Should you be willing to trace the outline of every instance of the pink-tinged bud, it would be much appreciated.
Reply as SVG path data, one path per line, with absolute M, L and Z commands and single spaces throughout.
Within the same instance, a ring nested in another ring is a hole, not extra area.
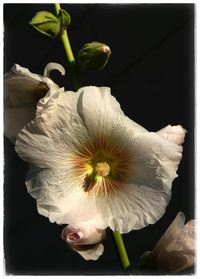
M 92 223 L 88 222 L 80 222 L 79 224 L 75 224 L 66 226 L 63 230 L 61 236 L 63 240 L 69 243 L 74 242 L 72 243 L 76 243 L 80 245 L 86 245 L 95 244 L 101 242 L 105 237 L 105 231 L 103 230 L 97 229 Z
M 69 226 L 68 226 L 64 228 L 61 235 L 62 239 L 67 242 L 70 243 L 76 244 L 76 243 L 80 242 L 80 241 L 83 237 L 83 232 L 81 232 L 78 228 Z
M 99 70 L 104 68 L 108 61 L 111 54 L 111 50 L 109 46 L 105 44 L 100 42 L 94 41 L 95 42 L 86 43 L 80 50 L 78 56 L 79 63 L 82 69 L 93 70 Z
M 181 145 L 184 141 L 186 131 L 181 125 L 173 126 L 169 125 L 164 128 L 158 131 L 157 130 L 157 134 L 161 136 L 174 143 Z
M 88 222 L 80 222 L 79 224 L 75 224 L 66 226 L 63 230 L 61 236 L 64 241 L 74 250 L 80 254 L 84 259 L 89 260 L 96 260 L 102 255 L 104 248 L 102 244 L 101 243 L 105 238 L 105 230 L 101 230 L 96 228 L 92 223 Z
M 69 235 L 67 237 L 67 241 L 70 242 L 78 242 L 81 238 L 81 237 L 78 233 L 74 232 L 73 232 L 69 233 Z

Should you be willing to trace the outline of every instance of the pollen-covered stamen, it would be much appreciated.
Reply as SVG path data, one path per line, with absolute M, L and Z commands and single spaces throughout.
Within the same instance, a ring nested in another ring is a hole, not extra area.
M 95 172 L 97 176 L 106 177 L 108 175 L 109 175 L 110 170 L 110 166 L 105 162 L 100 162 L 98 163 L 97 163 L 95 168 Z

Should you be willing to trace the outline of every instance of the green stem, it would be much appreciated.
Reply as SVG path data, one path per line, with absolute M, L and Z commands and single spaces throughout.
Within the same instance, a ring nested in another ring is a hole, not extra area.
M 118 250 L 120 258 L 122 263 L 123 269 L 125 269 L 129 267 L 130 266 L 130 262 L 125 248 L 122 236 L 118 231 L 114 231 L 113 233 L 114 237 Z
M 58 16 L 59 11 L 61 8 L 59 3 L 55 3 L 54 5 L 55 7 L 56 13 Z
M 80 87 L 80 83 L 77 70 L 77 66 L 75 61 L 71 47 L 68 36 L 67 31 L 64 31 L 60 36 L 61 41 L 62 41 L 66 56 L 69 63 L 70 69 L 75 90 L 78 90 Z M 121 234 L 117 231 L 113 232 L 115 240 L 118 250 L 120 257 L 122 263 L 123 269 L 126 269 L 130 264 L 126 251 Z M 60 9 L 61 9 L 60 4 L 56 3 L 55 6 L 56 13 L 58 14 Z
M 70 70 L 72 78 L 73 83 L 76 91 L 77 90 L 80 88 L 80 83 L 77 68 L 76 62 L 74 57 L 73 54 L 70 43 L 66 29 L 65 32 L 64 30 L 60 36 L 60 38 L 62 42 L 65 52 L 69 65 Z M 58 14 L 60 9 L 61 9 L 60 4 L 56 3 L 55 6 L 55 10 L 57 15 Z

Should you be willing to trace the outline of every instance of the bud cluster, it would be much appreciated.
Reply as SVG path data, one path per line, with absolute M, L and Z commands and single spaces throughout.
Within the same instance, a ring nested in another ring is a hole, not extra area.
M 30 22 L 31 25 L 38 31 L 42 34 L 47 36 L 55 38 L 56 37 L 64 31 L 70 23 L 71 19 L 70 20 L 70 16 L 65 10 L 61 9 L 59 10 L 59 14 L 56 16 L 50 12 L 46 11 L 41 11 L 37 12 Z

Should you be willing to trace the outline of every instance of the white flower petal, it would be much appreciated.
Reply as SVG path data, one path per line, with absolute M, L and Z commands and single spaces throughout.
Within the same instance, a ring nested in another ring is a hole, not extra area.
M 170 141 L 180 145 L 181 144 L 183 144 L 185 136 L 186 131 L 181 125 L 173 126 L 169 125 L 164 128 L 160 130 L 157 132 L 156 133 L 161 136 L 169 140 Z
M 4 115 L 4 133 L 7 138 L 13 143 L 15 143 L 16 137 L 16 136 L 25 125 L 35 117 L 35 109 L 33 108 L 15 108 L 5 108 Z
M 154 223 L 161 218 L 165 211 L 171 196 L 171 188 L 172 182 L 177 175 L 176 172 L 177 168 L 182 156 L 182 147 L 168 141 L 160 137 L 154 133 L 144 132 L 139 134 L 131 139 L 131 126 L 129 131 L 124 128 L 129 126 L 124 122 L 118 126 L 117 135 L 118 142 L 121 142 L 120 134 L 124 130 L 123 137 L 124 143 L 132 155 L 132 173 L 129 185 L 125 185 L 122 191 L 110 199 L 104 200 L 97 199 L 96 202 L 98 206 L 97 211 L 101 212 L 105 222 L 113 230 L 118 230 L 122 233 L 126 233 L 134 229 L 140 229 L 148 225 Z
M 87 221 L 94 221 L 93 224 L 98 223 L 100 227 L 106 227 L 99 212 L 97 212 L 96 207 L 95 199 L 88 199 L 87 195 L 82 189 L 80 185 L 80 181 L 71 177 L 71 171 L 57 171 L 57 169 L 41 169 L 37 167 L 30 166 L 29 173 L 28 171 L 26 182 L 27 189 L 30 195 L 37 200 L 37 204 L 38 212 L 42 215 L 48 217 L 51 222 L 55 222 L 59 224 L 73 224 L 75 220 L 76 222 Z
M 158 251 L 168 246 L 172 243 L 172 247 L 173 249 L 174 241 L 179 233 L 183 230 L 185 222 L 185 217 L 183 213 L 181 212 L 179 212 L 176 216 L 176 217 L 165 232 L 157 243 L 155 247 L 154 248 L 154 252 L 157 253 L 157 251 Z
M 139 229 L 158 220 L 164 213 L 170 198 L 171 184 L 176 176 L 176 171 L 182 156 L 182 147 L 154 133 L 150 133 L 142 127 L 124 116 L 117 101 L 111 96 L 108 88 L 85 87 L 76 92 L 58 92 L 39 101 L 35 119 L 20 132 L 16 145 L 17 152 L 23 159 L 42 169 L 35 174 L 28 176 L 26 184 L 29 192 L 36 199 L 39 213 L 49 218 L 51 222 L 56 222 L 60 224 L 69 224 L 75 221 L 90 220 L 97 228 L 104 229 L 108 226 L 123 233 L 135 229 Z M 86 148 L 90 145 L 94 145 L 94 138 L 99 135 L 103 136 L 103 141 L 117 145 L 121 153 L 132 157 L 128 162 L 128 178 L 119 186 L 120 190 L 109 195 L 92 195 L 83 188 L 87 171 L 77 173 L 80 161 L 74 163 L 73 158 L 74 154 L 81 153 L 81 149 Z
M 195 231 L 196 221 L 193 219 L 188 222 L 187 223 L 185 226 L 186 233 L 188 236 L 189 237 L 193 239 L 195 239 Z
M 5 74 L 5 82 L 4 80 L 5 88 L 5 107 L 12 107 L 16 108 L 23 107 L 35 107 L 39 99 L 45 96 L 45 95 L 50 88 L 54 91 L 60 89 L 54 82 L 49 79 L 39 75 L 31 73 L 27 68 L 22 67 L 16 64 L 12 67 L 11 71 Z
M 155 133 L 151 133 L 147 132 L 149 133 L 144 133 L 134 138 L 131 150 L 133 158 L 133 182 L 139 184 L 148 186 L 160 190 L 170 190 L 172 182 L 177 176 L 176 172 L 179 164 L 182 157 L 182 147 L 168 141 L 160 137 Z
M 36 105 L 39 99 L 44 97 L 49 90 L 51 94 L 60 88 L 49 79 L 36 74 L 32 73 L 27 69 L 15 64 L 12 68 L 10 72 L 5 75 L 4 85 L 4 99 L 5 113 L 4 118 L 5 134 L 14 144 L 16 136 L 23 127 L 35 117 Z
M 82 117 L 90 135 L 95 137 L 99 134 L 106 134 L 109 138 L 109 135 L 113 133 L 113 125 L 117 125 L 118 116 L 119 117 L 123 116 L 125 118 L 124 114 L 120 107 L 120 105 L 114 97 L 110 94 L 110 88 L 106 87 L 98 87 L 90 86 L 88 87 L 83 87 L 78 91 L 82 92 L 79 99 L 78 108 L 78 112 Z M 132 121 L 130 121 L 132 125 L 137 126 L 136 128 L 142 132 L 146 131 L 144 128 Z M 127 120 L 128 122 L 128 117 Z
M 50 96 L 49 94 L 38 102 L 36 118 L 23 129 L 21 131 L 16 142 L 16 150 L 22 159 L 42 168 L 47 167 L 51 167 L 66 166 L 69 157 L 75 149 L 77 150 L 81 143 L 81 141 L 85 142 L 88 137 L 87 131 L 82 120 L 78 115 L 76 111 L 79 93 L 66 92 L 66 93 L 61 90 Z
M 75 93 L 69 91 L 65 93 L 59 91 L 51 96 L 49 94 L 38 102 L 36 114 L 36 119 L 29 124 L 23 129 L 19 135 L 19 139 L 16 143 L 16 150 L 22 159 L 40 167 L 51 166 L 55 166 L 61 162 L 61 164 L 66 163 L 64 158 L 67 158 L 69 151 L 71 154 L 73 150 L 80 148 L 81 145 L 90 141 L 90 124 L 95 126 L 92 128 L 95 135 L 104 132 L 104 127 L 113 127 L 110 132 L 116 139 L 118 135 L 118 126 L 115 121 L 118 116 L 124 115 L 114 97 L 111 96 L 107 88 L 85 87 Z M 94 111 L 90 111 L 91 104 L 88 97 L 85 98 L 88 94 L 97 100 L 97 96 L 102 95 L 102 108 L 98 113 Z M 127 118 L 126 119 L 125 123 L 128 123 L 129 129 L 128 136 L 132 134 L 133 131 L 146 131 L 146 130 Z M 84 106 L 84 100 L 89 102 L 87 104 L 88 111 Z M 116 118 L 108 117 L 112 111 Z M 102 113 L 101 124 L 97 122 Z M 103 113 L 103 108 L 105 105 L 105 116 Z M 51 149 L 51 155 L 47 150 Z M 109 138 L 109 134 L 108 132 L 107 138 Z M 89 123 L 89 117 L 91 117 L 90 121 Z M 29 152 L 26 151 L 28 147 Z
M 105 224 L 106 224 L 114 231 L 118 230 L 121 233 L 127 233 L 133 230 L 137 230 L 154 223 L 164 214 L 167 205 L 170 199 L 170 193 L 163 191 L 156 190 L 152 188 L 141 185 L 131 184 L 133 185 L 125 185 L 123 191 L 114 196 L 110 199 L 104 200 L 97 199 L 97 211 L 100 211 L 104 219 Z M 100 226 L 96 220 L 95 225 Z
M 194 219 L 185 225 L 185 217 L 183 213 L 179 212 L 174 220 L 170 225 L 153 249 L 151 256 L 153 260 L 157 265 L 158 269 L 172 273 L 178 272 L 192 266 L 194 264 L 195 248 L 194 224 Z
M 129 185 L 125 185 L 122 191 L 116 194 L 119 195 L 106 200 L 96 200 L 98 207 L 97 211 L 100 211 L 104 217 L 105 223 L 109 225 L 114 230 L 118 230 L 123 233 L 129 232 L 130 230 L 139 229 L 155 222 L 164 214 L 171 196 L 171 188 L 172 182 L 177 175 L 176 172 L 177 168 L 182 156 L 182 147 L 163 139 L 154 133 L 145 132 L 132 138 L 128 138 L 127 134 L 129 135 L 125 129 L 118 129 L 118 142 L 120 142 L 120 132 L 124 131 L 123 136 L 125 143 L 133 158 L 132 163 L 132 174 Z
M 195 220 L 191 220 L 183 227 L 182 231 L 180 231 L 175 240 L 175 242 L 174 247 L 170 247 L 171 249 L 175 249 L 179 251 L 182 251 L 187 254 L 194 255 L 195 247 Z
M 37 201 L 37 205 L 38 211 L 41 215 L 48 217 L 51 222 L 55 222 L 58 224 L 67 224 L 75 222 L 73 221 L 79 222 L 83 220 L 89 220 L 96 226 L 100 229 L 106 229 L 107 225 L 102 217 L 102 215 L 98 212 L 94 201 L 88 201 L 88 198 L 84 197 L 77 189 L 73 191 L 72 188 L 68 188 L 66 184 L 65 187 L 66 187 L 63 191 L 63 195 L 66 195 L 66 198 L 64 198 L 58 194 L 54 193 L 54 198 L 50 198 L 51 194 L 53 197 L 53 193 L 51 193 L 45 198 Z
M 86 260 L 96 260 L 102 255 L 104 250 L 104 246 L 100 243 L 101 244 L 91 245 L 71 245 L 71 248 L 78 253 Z
M 158 269 L 159 270 L 163 272 L 172 273 L 177 273 L 183 270 L 192 266 L 194 262 L 194 258 L 193 256 L 191 257 L 180 253 L 176 251 L 173 251 L 169 252 L 166 250 L 164 250 L 158 255 L 156 265 Z

